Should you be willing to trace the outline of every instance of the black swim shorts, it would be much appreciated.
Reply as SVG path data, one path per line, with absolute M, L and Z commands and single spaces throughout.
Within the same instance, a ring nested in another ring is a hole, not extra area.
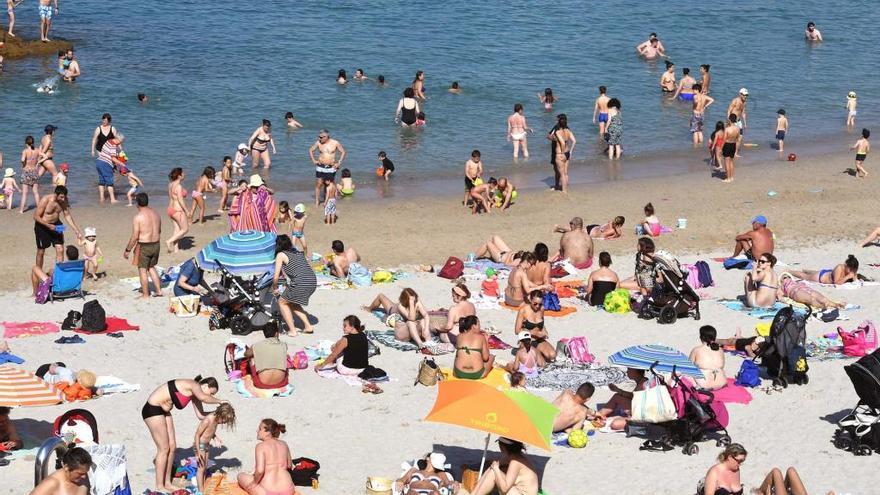
M 63 233 L 53 230 L 38 222 L 35 222 L 34 228 L 36 245 L 37 249 L 46 249 L 56 245 L 64 245 L 64 238 Z M 61 222 L 58 222 L 54 225 L 61 225 Z
M 736 153 L 736 143 L 725 143 L 722 147 L 722 156 L 728 158 L 733 158 Z

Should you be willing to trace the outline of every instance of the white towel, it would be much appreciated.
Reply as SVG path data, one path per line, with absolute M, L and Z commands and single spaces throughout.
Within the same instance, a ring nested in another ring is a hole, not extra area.
M 131 384 L 121 379 L 111 375 L 104 375 L 96 377 L 95 387 L 103 391 L 104 396 L 117 393 L 126 393 L 140 390 L 140 384 Z
M 126 475 L 126 450 L 124 445 L 112 444 L 97 444 L 84 447 L 92 457 L 93 464 L 89 472 L 89 478 L 91 486 L 90 495 L 108 495 L 113 494 L 116 488 L 124 486 Z

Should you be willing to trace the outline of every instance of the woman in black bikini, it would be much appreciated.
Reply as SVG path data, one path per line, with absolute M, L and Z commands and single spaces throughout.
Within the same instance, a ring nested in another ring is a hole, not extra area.
M 277 152 L 273 138 L 271 134 L 271 124 L 269 120 L 263 118 L 261 126 L 254 131 L 248 142 L 250 147 L 252 159 L 252 168 L 258 168 L 261 157 L 265 169 L 269 169 L 271 165 L 271 160 L 268 148 L 271 143 L 273 154 Z
M 555 360 L 556 356 L 555 348 L 548 341 L 549 335 L 545 327 L 543 300 L 543 292 L 539 290 L 534 290 L 529 293 L 528 298 L 519 308 L 516 319 L 514 333 L 518 334 L 523 331 L 531 333 L 532 341 L 531 345 L 536 348 L 543 360 L 547 362 L 551 362 Z
M 740 471 L 741 466 L 746 460 L 747 456 L 747 452 L 741 444 L 733 443 L 728 446 L 718 457 L 718 462 L 708 470 L 704 480 L 702 489 L 700 493 L 703 495 L 743 495 L 743 488 Z
M 157 449 L 157 453 L 154 459 L 156 486 L 157 491 L 170 493 L 176 490 L 171 484 L 171 476 L 176 448 L 176 439 L 174 425 L 171 413 L 172 409 L 182 410 L 192 401 L 195 414 L 200 420 L 204 418 L 203 404 L 219 404 L 227 402 L 214 397 L 218 390 L 218 383 L 214 377 L 204 378 L 198 376 L 194 379 L 175 379 L 161 385 L 150 394 L 142 409 L 142 417 L 149 430 Z

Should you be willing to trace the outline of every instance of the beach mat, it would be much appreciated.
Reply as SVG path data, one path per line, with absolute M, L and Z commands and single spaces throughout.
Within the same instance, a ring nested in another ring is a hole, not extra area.
M 744 387 L 735 384 L 735 378 L 727 378 L 727 386 L 712 391 L 714 400 L 723 403 L 730 403 L 749 404 L 752 399 L 751 393 Z
M 205 486 L 204 495 L 249 495 L 246 491 L 240 488 L 235 480 L 227 480 L 225 474 L 216 474 L 205 481 Z
M 369 330 L 365 332 L 367 338 L 385 346 L 403 352 L 419 352 L 418 346 L 411 342 L 403 342 L 396 339 L 395 330 L 385 330 L 375 331 Z M 454 352 L 454 347 L 450 344 L 441 342 L 435 336 L 432 341 L 426 343 L 426 349 L 421 352 L 430 355 L 442 355 Z
M 493 368 L 487 377 L 479 380 L 473 380 L 496 388 L 509 389 L 510 386 L 507 372 L 500 368 Z M 455 377 L 451 368 L 440 368 L 444 380 L 454 381 L 463 379 Z
M 43 335 L 60 332 L 60 325 L 50 322 L 42 322 L 30 321 L 28 322 L 4 322 L 0 323 L 4 328 L 4 332 L 3 337 L 8 339 L 13 338 L 21 338 L 39 335 Z
M 356 376 L 342 375 L 336 372 L 335 369 L 322 369 L 316 373 L 323 378 L 342 380 L 346 383 L 351 386 L 362 386 L 365 381 Z
M 544 315 L 548 317 L 561 317 L 577 312 L 577 308 L 570 306 L 561 306 L 561 311 L 553 311 L 545 310 Z M 509 310 L 518 311 L 519 307 L 511 306 L 503 302 L 499 305 L 504 308 Z
M 538 377 L 526 379 L 526 389 L 559 391 L 564 389 L 575 390 L 585 382 L 589 382 L 598 387 L 627 381 L 624 368 L 604 366 L 598 367 L 584 364 L 564 363 L 550 363 L 539 371 Z
M 253 385 L 252 377 L 246 376 L 241 379 L 234 382 L 236 390 L 243 398 L 260 398 L 283 397 L 289 396 L 294 392 L 295 388 L 293 384 L 289 383 L 285 387 L 270 389 L 262 389 L 258 388 Z
M 716 301 L 729 309 L 760 319 L 773 319 L 779 310 L 787 306 L 787 305 L 777 302 L 772 308 L 753 308 L 745 306 L 740 300 L 734 299 L 720 299 Z M 804 311 L 798 308 L 794 310 L 803 313 Z
M 96 335 L 119 332 L 126 331 L 139 331 L 141 327 L 129 323 L 126 319 L 112 316 L 108 316 L 106 319 L 106 326 L 105 330 L 98 332 L 90 332 L 84 331 L 80 328 L 75 328 L 73 331 L 77 333 L 89 334 Z

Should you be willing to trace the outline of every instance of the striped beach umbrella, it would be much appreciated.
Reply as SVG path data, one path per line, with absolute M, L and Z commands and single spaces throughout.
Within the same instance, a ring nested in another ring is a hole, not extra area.
M 60 396 L 50 388 L 48 384 L 31 373 L 11 366 L 0 366 L 0 407 L 32 407 L 58 404 L 62 402 Z
M 632 346 L 613 354 L 608 358 L 611 364 L 629 368 L 648 370 L 653 366 L 657 372 L 671 373 L 674 371 L 681 374 L 703 379 L 704 376 L 700 369 L 686 355 L 675 349 L 666 346 L 656 345 L 642 345 Z
M 212 241 L 197 254 L 196 261 L 202 269 L 210 271 L 219 269 L 217 261 L 234 274 L 239 275 L 261 274 L 273 270 L 275 255 L 275 248 L 276 234 L 270 232 L 250 231 L 241 231 L 222 236 Z

